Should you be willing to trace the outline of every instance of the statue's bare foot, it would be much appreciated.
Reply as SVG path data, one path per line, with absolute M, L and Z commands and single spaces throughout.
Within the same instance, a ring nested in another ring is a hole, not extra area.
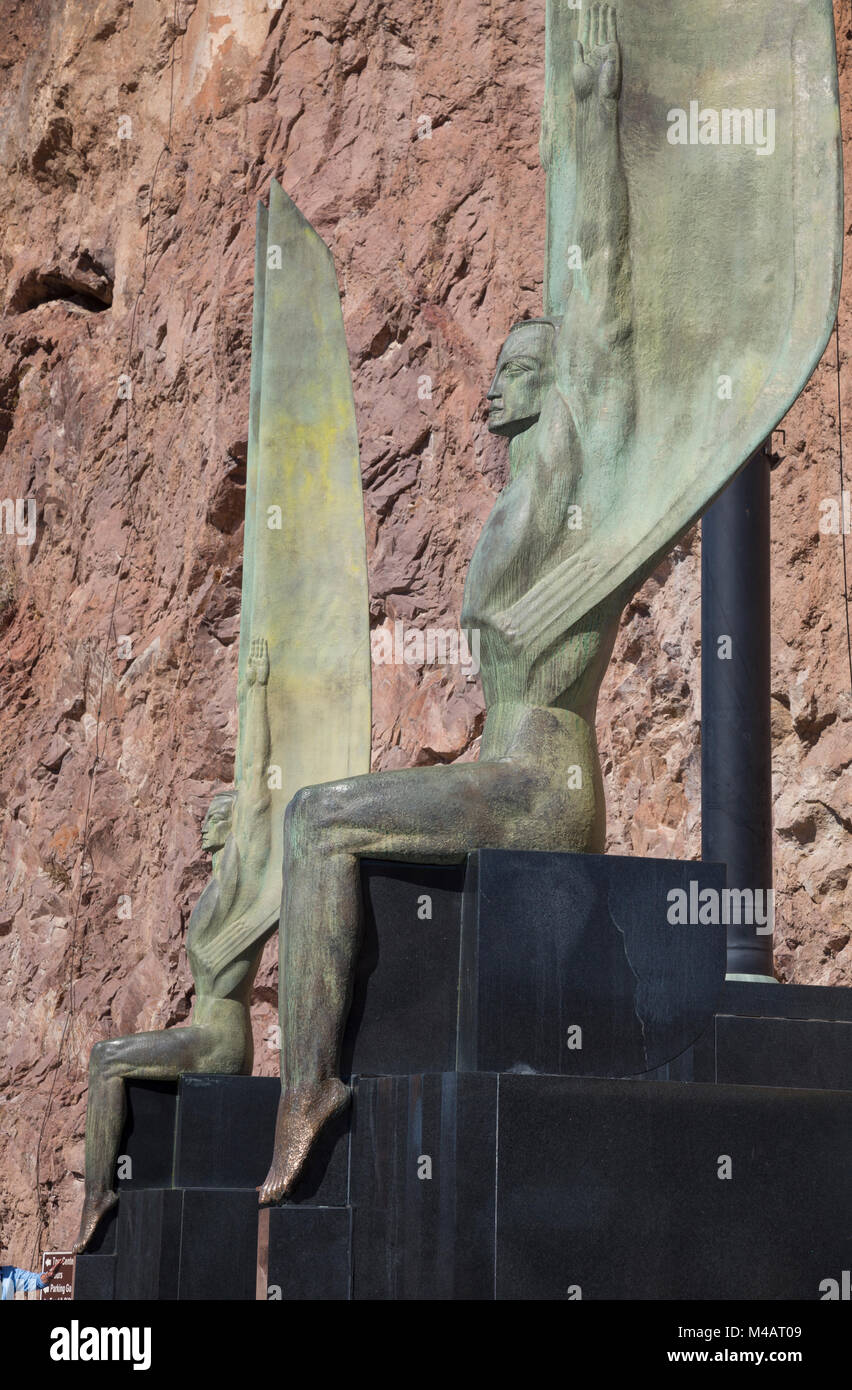
M 295 1091 L 283 1093 L 279 1102 L 272 1164 L 266 1179 L 259 1191 L 259 1201 L 262 1206 L 278 1201 L 290 1191 L 314 1142 L 327 1121 L 346 1107 L 350 1099 L 350 1088 L 337 1078 L 332 1078 L 312 1086 L 304 1086 Z
M 80 1228 L 78 1236 L 71 1248 L 71 1253 L 79 1255 L 85 1249 L 91 1240 L 102 1218 L 111 1210 L 118 1200 L 118 1195 L 111 1190 L 100 1194 L 87 1195 L 84 1202 Z

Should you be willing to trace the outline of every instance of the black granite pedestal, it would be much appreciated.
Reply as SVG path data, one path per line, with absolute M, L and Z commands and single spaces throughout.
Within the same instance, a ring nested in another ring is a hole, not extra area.
M 122 1166 L 129 1175 L 119 1185 L 119 1205 L 98 1231 L 91 1251 L 77 1258 L 75 1299 L 255 1300 L 257 1287 L 258 1211 L 257 1189 L 269 1169 L 280 1085 L 276 1078 L 187 1075 L 170 1087 L 141 1082 L 128 1082 L 128 1122 L 122 1142 Z M 327 1127 L 308 1162 L 286 1209 L 275 1214 L 286 1221 L 303 1210 L 348 1214 L 349 1150 L 349 1116 L 340 1116 Z M 299 1240 L 303 1253 L 301 1268 L 291 1258 L 285 1288 L 294 1288 L 301 1283 L 330 1289 L 328 1270 L 311 1243 Z M 169 1166 L 159 1160 L 155 1168 L 152 1155 L 170 1155 Z M 143 1113 L 148 1119 L 143 1130 L 137 1120 Z
M 285 1204 L 269 1211 L 268 1247 L 266 1269 L 266 1298 L 270 1301 L 349 1301 L 352 1296 L 352 1208 L 348 1206 L 324 1207 Z
M 725 877 L 717 866 L 586 856 L 510 854 L 482 850 L 459 868 L 366 863 L 363 870 L 367 930 L 344 1047 L 345 1073 L 353 1079 L 353 1106 L 323 1134 L 290 1201 L 259 1218 L 256 1190 L 269 1168 L 279 1087 L 277 1078 L 184 1076 L 178 1085 L 129 1083 L 118 1208 L 77 1263 L 75 1298 L 309 1301 L 556 1299 L 819 1299 L 821 1284 L 852 1268 L 852 991 L 724 982 L 724 927 L 673 925 L 668 909 L 672 892 L 720 891 Z
M 178 1296 L 182 1239 L 183 1192 L 167 1187 L 124 1189 L 120 1197 L 116 1247 L 115 1296 L 116 1300 L 175 1300 Z
M 79 1301 L 113 1301 L 115 1297 L 115 1283 L 116 1263 L 114 1255 L 87 1253 L 76 1257 L 76 1263 L 74 1285 L 74 1300 Z
M 492 1299 L 495 1212 L 498 1075 L 453 1073 L 358 1080 L 355 1099 L 350 1189 L 353 1206 L 353 1298 L 360 1300 Z
M 365 938 L 343 1050 L 344 1075 L 378 1075 L 450 1070 L 473 1071 L 533 1070 L 556 1074 L 627 1076 L 653 1071 L 685 1051 L 706 1030 L 722 991 L 725 971 L 725 926 L 672 923 L 672 894 L 682 893 L 696 902 L 705 889 L 720 895 L 726 880 L 722 865 L 611 856 L 509 852 L 484 849 L 469 855 L 466 869 L 365 862 L 362 866 L 366 914 Z
M 690 1086 L 517 1074 L 474 1077 L 438 1076 L 361 1080 L 358 1086 L 352 1168 L 354 1299 L 817 1300 L 822 1282 L 849 1268 L 852 1257 L 852 1093 L 700 1084 Z

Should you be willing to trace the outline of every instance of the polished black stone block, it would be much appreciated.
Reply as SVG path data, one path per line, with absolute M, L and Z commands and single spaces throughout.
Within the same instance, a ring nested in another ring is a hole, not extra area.
M 781 1018 L 815 1019 L 852 1022 L 852 989 L 842 987 L 769 984 L 737 981 L 726 981 L 717 1012 L 728 1015 Z
M 738 1017 L 722 1015 L 715 1019 L 715 1081 L 766 1086 L 852 1090 L 852 1022 L 835 1022 L 801 1019 Z
M 116 1257 L 111 1254 L 95 1254 L 83 1253 L 75 1258 L 74 1301 L 112 1301 L 115 1297 Z
M 668 925 L 670 890 L 724 886 L 724 870 L 707 864 L 591 856 L 519 854 L 482 850 L 456 868 L 364 862 L 365 936 L 344 1047 L 344 1074 L 354 1076 L 355 1105 L 326 1128 L 290 1201 L 269 1213 L 268 1282 L 273 1298 L 291 1301 L 534 1298 L 638 1299 L 817 1299 L 821 1282 L 852 1267 L 852 1208 L 847 1190 L 852 1153 L 852 990 L 724 982 L 724 927 Z M 280 1085 L 277 1078 L 184 1076 L 179 1086 L 131 1082 L 122 1151 L 131 1161 L 118 1208 L 78 1265 L 76 1298 L 256 1299 L 258 1256 L 257 1188 L 269 1168 Z M 732 1161 L 730 1181 L 717 1176 L 725 1155 Z M 578 1026 L 584 1046 L 569 1046 Z
M 178 1295 L 178 1273 L 180 1265 L 182 1208 L 183 1193 L 161 1187 L 138 1190 L 124 1190 L 120 1196 L 117 1229 L 117 1256 L 115 1290 L 115 1300 L 175 1300 Z
M 497 1236 L 497 1298 L 508 1299 L 588 1299 L 818 1300 L 821 1280 L 839 1276 L 852 1260 L 852 1093 L 695 1084 L 688 1086 L 527 1076 L 500 1077 Z M 728 1157 L 731 1179 L 719 1178 Z
M 725 985 L 716 1016 L 689 1052 L 663 1071 L 659 1079 L 838 1089 L 852 1089 L 848 1030 L 852 1022 L 852 990 L 835 987 L 801 986 L 728 981 Z
M 202 1075 L 185 1075 L 180 1082 L 174 1185 L 184 1188 L 256 1188 L 265 1180 L 271 1161 L 280 1088 L 279 1078 Z M 327 1206 L 346 1205 L 348 1176 L 349 1116 L 341 1115 L 327 1126 L 309 1160 L 290 1201 Z
M 725 882 L 723 866 L 614 856 L 527 853 L 479 850 L 469 858 L 462 927 L 458 1065 L 462 1071 L 517 1071 L 623 1077 L 652 1071 L 685 1052 L 711 1021 L 724 982 L 726 943 L 723 925 L 674 925 L 669 921 L 670 895 L 675 889 L 696 900 L 705 888 L 720 892 Z
M 497 1077 L 451 1073 L 357 1080 L 350 1193 L 353 1207 L 353 1297 L 358 1300 L 465 1300 L 493 1298 L 493 1272 Z
M 246 1188 L 259 1186 L 267 1174 L 271 1158 L 280 1084 L 277 1078 L 205 1075 L 192 1074 L 181 1077 L 175 1152 L 175 1185 L 184 1188 Z
M 361 864 L 364 905 L 364 936 L 355 978 L 352 1003 L 342 1050 L 342 1076 L 451 1070 L 455 1065 L 459 943 L 464 866 L 411 865 L 365 860 Z
M 269 1210 L 268 1276 L 267 1295 L 268 1300 L 295 1301 L 342 1301 L 351 1298 L 351 1209 L 343 1207 L 284 1206 Z
M 252 1188 L 248 1190 L 210 1190 L 188 1189 L 183 1193 L 183 1215 L 178 1297 L 181 1301 L 219 1300 L 248 1301 L 256 1299 L 257 1281 L 258 1211 L 257 1192 Z
M 174 1137 L 177 1102 L 177 1082 L 127 1081 L 125 1085 L 127 1098 L 127 1115 L 119 1149 L 118 1174 L 118 1189 L 143 1189 L 171 1186 L 174 1157 Z

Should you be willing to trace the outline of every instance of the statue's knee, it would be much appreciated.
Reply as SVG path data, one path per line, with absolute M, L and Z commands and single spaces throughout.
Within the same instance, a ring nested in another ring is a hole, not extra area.
M 102 1041 L 93 1045 L 90 1053 L 89 1070 L 91 1075 L 101 1075 L 106 1071 L 110 1056 L 110 1045 L 108 1041 Z
M 111 1078 L 117 1075 L 124 1075 L 127 1068 L 123 1063 L 125 1054 L 123 1044 L 127 1040 L 119 1039 L 97 1042 L 91 1050 L 89 1067 L 90 1071 L 90 1077 Z
M 305 787 L 296 792 L 286 807 L 284 821 L 285 837 L 288 837 L 305 826 L 309 820 L 310 795 L 314 789 L 310 787 Z
M 335 785 L 316 785 L 302 788 L 292 798 L 285 811 L 285 838 L 296 834 L 309 836 L 313 838 L 327 831 L 332 831 L 342 820 L 345 809 L 345 792 L 343 787 Z

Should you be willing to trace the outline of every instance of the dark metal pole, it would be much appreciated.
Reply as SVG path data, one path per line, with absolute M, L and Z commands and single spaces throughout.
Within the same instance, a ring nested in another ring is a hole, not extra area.
M 749 889 L 766 908 L 773 878 L 770 705 L 769 440 L 705 514 L 702 524 L 702 859 L 727 863 L 729 888 Z M 773 977 L 772 936 L 753 922 L 728 926 L 728 975 Z

